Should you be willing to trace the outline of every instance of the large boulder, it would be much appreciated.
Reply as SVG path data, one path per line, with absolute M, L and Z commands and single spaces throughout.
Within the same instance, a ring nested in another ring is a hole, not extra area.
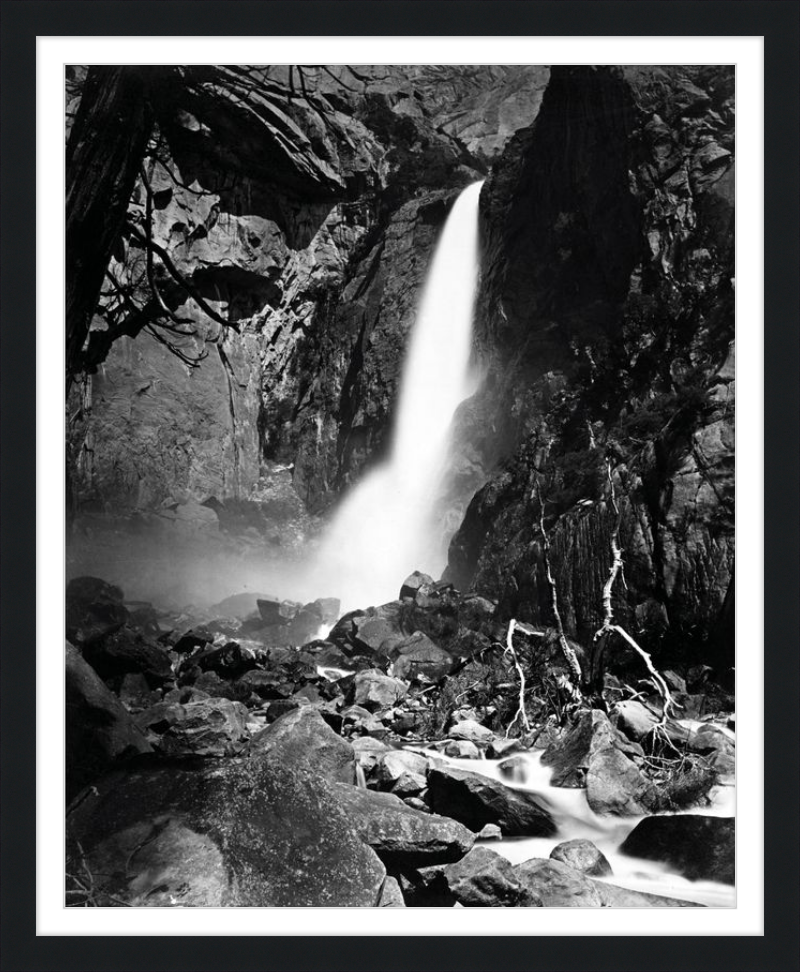
M 202 671 L 211 671 L 223 678 L 235 679 L 256 668 L 256 658 L 252 652 L 242 647 L 236 642 L 230 642 L 222 646 L 209 649 L 193 657 L 192 661 L 199 666 Z
M 421 632 L 417 632 L 392 647 L 391 653 L 394 660 L 391 667 L 391 675 L 411 681 L 416 680 L 421 676 L 431 681 L 436 681 L 449 673 L 453 664 L 453 657 L 437 645 Z
M 550 858 L 577 870 L 589 876 L 606 876 L 612 873 L 611 865 L 601 851 L 591 841 L 584 839 L 575 839 L 560 843 L 550 852 Z
M 407 688 L 400 680 L 388 676 L 375 669 L 369 669 L 355 675 L 349 701 L 371 712 L 381 711 L 390 708 L 406 696 Z
M 302 762 L 313 768 L 316 773 L 330 780 L 351 784 L 355 782 L 355 753 L 352 746 L 331 729 L 316 709 L 310 705 L 304 705 L 286 713 L 251 738 L 249 752 L 255 754 L 269 754 L 284 761 L 285 765 L 295 765 Z
M 476 833 L 487 824 L 497 824 L 505 836 L 550 836 L 556 833 L 556 826 L 547 811 L 540 806 L 532 795 L 511 789 L 488 777 L 436 761 L 428 771 L 428 799 L 434 812 L 457 819 Z
M 432 577 L 420 571 L 415 571 L 406 578 L 401 587 L 399 594 L 400 599 L 407 598 L 414 598 L 419 590 L 433 585 L 434 581 Z
M 149 752 L 152 748 L 125 708 L 73 646 L 66 643 L 66 709 L 65 713 L 66 755 L 66 798 L 68 803 L 85 786 L 95 781 L 116 761 L 137 753 Z
M 534 894 L 538 896 L 545 907 L 601 907 L 602 900 L 593 881 L 577 870 L 557 860 L 532 859 L 516 866 L 514 872 L 521 884 Z
M 248 711 L 242 703 L 223 698 L 209 698 L 190 702 L 185 705 L 175 704 L 164 718 L 170 723 L 157 744 L 162 752 L 172 755 L 231 756 L 242 752 L 249 739 L 247 725 Z
M 168 905 L 248 907 L 371 907 L 378 904 L 386 873 L 377 856 L 363 841 L 345 811 L 339 806 L 333 785 L 304 765 L 286 765 L 281 758 L 263 756 L 246 759 L 162 761 L 105 777 L 92 800 L 83 801 L 68 819 L 68 844 L 73 853 L 68 869 L 77 875 L 83 871 L 77 850 L 79 841 L 89 871 L 94 875 L 93 903 L 100 905 L 161 906 Z
M 735 819 L 686 814 L 684 815 L 652 816 L 641 821 L 629 835 L 620 848 L 623 853 L 635 857 L 662 862 L 672 867 L 691 880 L 713 880 L 729 884 L 735 883 Z
M 85 645 L 84 656 L 103 679 L 121 683 L 123 676 L 130 672 L 143 674 L 152 685 L 160 684 L 173 677 L 172 663 L 168 652 L 159 644 L 141 633 L 126 626 L 122 626 Z
M 335 788 L 336 799 L 361 837 L 378 855 L 385 864 L 393 868 L 421 867 L 460 860 L 473 846 L 475 837 L 468 829 L 451 819 L 414 810 L 393 794 L 376 792 L 338 783 Z
M 452 739 L 469 741 L 476 745 L 487 746 L 494 740 L 494 734 L 491 730 L 472 719 L 465 719 L 458 722 L 449 729 L 448 733 L 448 737 Z
M 515 869 L 507 859 L 485 847 L 479 846 L 474 848 L 460 861 L 444 869 L 444 876 L 451 894 L 464 907 L 539 907 L 543 904 L 540 896 L 519 879 Z

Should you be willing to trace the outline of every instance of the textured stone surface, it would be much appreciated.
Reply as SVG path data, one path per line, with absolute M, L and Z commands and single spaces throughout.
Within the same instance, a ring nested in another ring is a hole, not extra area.
M 93 782 L 117 760 L 139 753 L 150 751 L 151 747 L 120 701 L 107 687 L 74 647 L 67 642 L 65 651 L 66 687 L 66 797 L 68 802 L 85 786 Z
M 517 875 L 517 871 L 506 858 L 484 847 L 476 847 L 461 861 L 446 868 L 444 874 L 450 891 L 455 899 L 465 907 L 540 907 L 542 903 L 541 896 Z
M 238 760 L 160 763 L 105 777 L 95 798 L 83 801 L 69 817 L 68 849 L 73 854 L 67 870 L 80 874 L 73 841 L 80 841 L 89 868 L 95 876 L 95 899 L 100 905 L 128 904 L 136 906 L 183 905 L 272 907 L 277 906 L 376 906 L 386 871 L 372 850 L 366 846 L 337 802 L 332 784 L 303 766 L 285 766 L 281 760 L 262 757 Z
M 735 878 L 735 819 L 686 814 L 674 816 L 653 816 L 640 822 L 621 846 L 621 851 L 632 856 L 664 862 L 692 880 L 714 880 L 733 885 Z
M 329 727 L 317 710 L 310 706 L 301 706 L 282 716 L 254 736 L 250 742 L 248 751 L 255 754 L 264 753 L 283 760 L 287 765 L 307 764 L 318 774 L 331 780 L 351 784 L 355 782 L 355 754 L 352 746 Z

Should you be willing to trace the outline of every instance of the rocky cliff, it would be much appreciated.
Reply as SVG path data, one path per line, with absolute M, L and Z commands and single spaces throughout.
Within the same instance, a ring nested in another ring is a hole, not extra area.
M 456 190 L 481 176 L 512 134 L 535 118 L 548 74 L 545 68 L 422 67 L 185 69 L 160 88 L 155 107 L 158 119 L 144 176 L 152 194 L 153 238 L 205 301 L 236 328 L 214 322 L 161 272 L 161 295 L 179 317 L 192 321 L 196 335 L 173 342 L 194 367 L 171 352 L 149 332 L 104 346 L 108 315 L 97 318 L 89 346 L 94 369 L 69 414 L 78 509 L 170 515 L 209 501 L 228 514 L 226 524 L 249 525 L 266 534 L 280 532 L 285 504 L 322 511 L 385 443 L 407 331 L 430 250 Z M 135 289 L 145 274 L 143 253 L 129 247 L 117 255 L 110 272 Z M 148 204 L 144 178 L 134 193 L 129 216 L 141 223 Z M 268 501 L 277 484 L 283 505 L 272 516 Z
M 562 614 L 568 632 L 587 635 L 602 622 L 601 590 L 610 569 L 615 499 L 619 507 L 626 584 L 615 589 L 616 613 L 632 632 L 646 635 L 648 645 L 686 655 L 700 647 L 723 667 L 732 666 L 734 433 L 733 71 L 725 68 L 579 68 L 555 67 L 536 121 L 514 136 L 493 167 L 480 200 L 485 233 L 484 276 L 477 321 L 489 371 L 484 386 L 464 416 L 462 434 L 469 438 L 471 425 L 494 428 L 480 460 L 495 471 L 473 500 L 451 547 L 449 574 L 456 584 L 499 597 L 507 614 L 551 624 L 553 618 L 543 554 L 541 497 Z

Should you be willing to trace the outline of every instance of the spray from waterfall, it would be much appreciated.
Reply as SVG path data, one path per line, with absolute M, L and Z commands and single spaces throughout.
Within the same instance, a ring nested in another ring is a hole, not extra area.
M 369 473 L 341 504 L 323 540 L 313 571 L 315 589 L 340 598 L 343 611 L 382 603 L 396 598 L 404 577 L 417 568 L 437 577 L 446 563 L 446 552 L 440 524 L 434 523 L 434 507 L 446 474 L 452 418 L 459 404 L 474 393 L 474 379 L 470 365 L 474 306 L 479 268 L 478 237 L 478 204 L 482 181 L 465 188 L 452 206 L 430 264 L 401 377 L 394 436 L 388 461 Z

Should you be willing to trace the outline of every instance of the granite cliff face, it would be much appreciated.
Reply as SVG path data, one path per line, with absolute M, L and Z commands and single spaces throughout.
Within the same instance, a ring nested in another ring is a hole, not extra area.
M 160 279 L 162 294 L 175 313 L 194 322 L 195 336 L 177 342 L 188 358 L 205 357 L 196 369 L 187 366 L 146 333 L 105 347 L 100 319 L 91 335 L 96 367 L 71 408 L 70 448 L 74 466 L 77 509 L 170 514 L 209 500 L 248 513 L 240 522 L 269 535 L 283 526 L 264 503 L 277 490 L 283 503 L 319 512 L 380 453 L 386 440 L 406 336 L 429 253 L 457 189 L 479 178 L 513 132 L 534 119 L 548 75 L 547 68 L 420 67 L 312 69 L 254 68 L 186 69 L 159 89 L 156 158 L 145 172 L 152 192 L 154 239 L 210 306 L 237 326 L 228 329 L 213 321 L 167 279 Z M 111 266 L 115 277 L 131 282 L 144 276 L 144 255 L 128 247 Z M 141 222 L 147 203 L 145 184 L 139 181 L 128 215 Z
M 545 579 L 537 487 L 545 501 L 545 521 L 565 624 L 571 633 L 592 633 L 602 621 L 601 591 L 611 564 L 610 538 L 615 522 L 605 460 L 611 462 L 615 498 L 620 507 L 627 590 L 616 590 L 617 613 L 629 629 L 678 654 L 700 646 L 723 667 L 732 665 L 734 429 L 733 73 L 725 68 L 555 68 L 535 123 L 516 134 L 493 167 L 481 199 L 485 234 L 484 277 L 478 316 L 481 343 L 489 363 L 486 381 L 463 420 L 463 435 L 470 437 L 470 422 L 495 428 L 483 456 L 495 470 L 474 498 L 451 547 L 449 574 L 456 584 L 499 597 L 508 615 L 551 623 L 550 593 Z

